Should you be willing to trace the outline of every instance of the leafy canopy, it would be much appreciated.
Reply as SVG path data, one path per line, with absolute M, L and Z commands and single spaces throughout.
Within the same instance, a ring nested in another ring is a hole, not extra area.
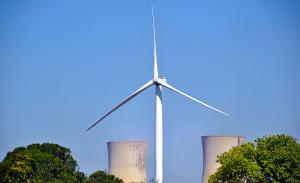
M 15 148 L 12 152 L 8 152 L 6 156 L 2 162 L 0 162 L 0 182 L 7 183 L 13 183 L 17 182 L 28 183 L 94 183 L 124 183 L 122 180 L 112 175 L 107 174 L 103 171 L 97 171 L 93 173 L 88 177 L 82 172 L 78 171 L 78 165 L 75 159 L 72 157 L 70 149 L 61 146 L 57 144 L 45 143 L 41 144 L 32 144 L 25 147 L 19 147 Z
M 70 182 L 83 182 L 84 178 L 84 174 L 78 171 L 78 167 L 77 162 L 72 158 L 70 150 L 57 144 L 43 143 L 45 144 L 33 144 L 26 147 L 19 147 L 15 148 L 12 152 L 8 152 L 5 158 L 0 164 L 0 182 L 6 183 L 7 182 Z
M 113 175 L 107 174 L 103 171 L 97 171 L 95 172 L 89 176 L 88 181 L 88 183 L 125 183 L 120 179 L 118 178 Z
M 300 182 L 300 145 L 293 137 L 286 135 L 271 135 L 256 139 L 254 143 L 247 143 L 234 148 L 218 157 L 218 161 L 221 165 L 215 173 L 209 179 L 208 183 L 225 183 L 256 182 L 277 183 L 282 182 L 291 183 Z

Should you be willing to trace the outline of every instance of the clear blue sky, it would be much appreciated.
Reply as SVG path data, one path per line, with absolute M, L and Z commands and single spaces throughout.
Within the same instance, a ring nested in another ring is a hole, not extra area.
M 89 132 L 85 131 L 97 118 L 152 77 L 153 51 L 150 2 L 146 0 L 106 1 L 40 0 L 1 0 L 0 5 L 0 105 L 0 158 L 15 147 L 35 143 L 50 142 L 57 143 L 70 148 L 82 171 L 89 173 L 107 168 L 107 153 L 106 142 L 114 140 L 144 140 L 149 141 L 148 175 L 154 177 L 154 88 L 149 89 L 108 118 Z M 159 70 L 161 75 L 166 76 L 168 82 L 191 95 L 223 110 L 233 116 L 227 117 L 219 114 L 168 90 L 164 90 L 164 175 L 166 183 L 197 183 L 202 179 L 202 158 L 201 135 L 242 135 L 251 141 L 257 137 L 270 134 L 289 134 L 300 140 L 300 1 L 292 0 L 201 1 L 197 0 L 180 1 L 176 0 L 155 1 Z

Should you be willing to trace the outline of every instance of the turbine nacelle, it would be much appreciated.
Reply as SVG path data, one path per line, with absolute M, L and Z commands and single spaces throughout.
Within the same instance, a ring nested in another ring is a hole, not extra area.
M 160 77 L 156 77 L 152 79 L 153 83 L 156 85 L 162 85 L 159 83 L 166 83 L 166 78 L 163 76 L 158 76 Z

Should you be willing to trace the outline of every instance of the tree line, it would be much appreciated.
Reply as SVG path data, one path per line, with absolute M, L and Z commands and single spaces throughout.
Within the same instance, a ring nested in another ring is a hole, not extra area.
M 287 135 L 271 135 L 258 138 L 253 142 L 246 143 L 240 146 L 235 147 L 219 156 L 217 161 L 221 165 L 214 174 L 209 177 L 208 183 L 300 183 L 300 146 L 295 138 Z M 0 164 L 0 182 L 3 183 L 124 183 L 122 180 L 103 171 L 97 171 L 88 176 L 84 173 L 80 171 L 77 161 L 72 157 L 70 149 L 57 144 L 49 143 L 37 144 L 29 145 L 25 147 L 18 147 L 7 154 Z M 153 179 L 149 182 L 156 182 Z
M 103 171 L 97 171 L 88 176 L 87 176 L 82 172 L 79 171 L 79 167 L 77 161 L 72 157 L 70 149 L 61 146 L 57 144 L 47 143 L 41 144 L 32 144 L 25 147 L 19 147 L 15 148 L 12 152 L 8 152 L 6 156 L 0 164 L 0 182 L 7 183 L 125 183 L 120 179 L 112 175 L 110 175 Z
M 251 142 L 235 147 L 219 156 L 217 161 L 222 165 L 217 169 L 216 173 L 209 177 L 208 183 L 300 183 L 300 144 L 298 144 L 295 138 L 287 135 L 271 135 L 258 138 L 252 143 Z

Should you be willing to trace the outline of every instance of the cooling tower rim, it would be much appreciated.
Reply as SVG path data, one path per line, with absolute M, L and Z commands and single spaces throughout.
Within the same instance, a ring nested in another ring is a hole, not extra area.
M 109 141 L 106 143 L 111 144 L 131 144 L 135 143 L 144 144 L 148 144 L 148 142 L 147 141 L 135 140 L 130 141 L 132 140 L 122 140 L 120 141 Z
M 246 139 L 246 137 L 245 136 L 233 135 L 204 135 L 206 136 L 201 136 L 201 138 L 224 138 L 222 137 L 231 138 L 242 138 Z

